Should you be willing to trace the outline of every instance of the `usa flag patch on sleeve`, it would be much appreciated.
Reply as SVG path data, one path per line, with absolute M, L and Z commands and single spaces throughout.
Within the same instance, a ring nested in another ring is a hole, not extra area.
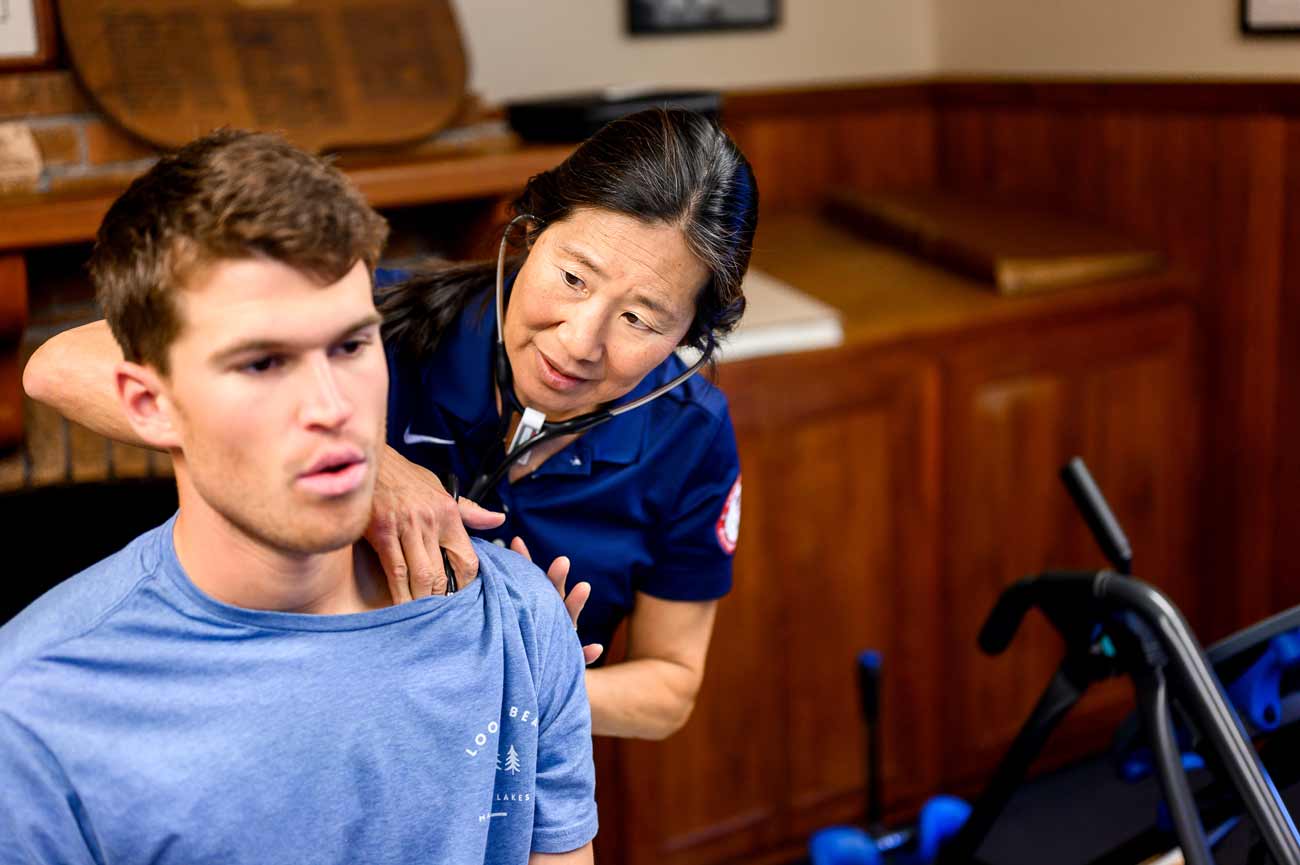
M 740 528 L 741 508 L 741 478 L 739 474 L 727 496 L 716 524 L 716 534 L 720 547 L 729 555 L 733 554 L 736 548 Z

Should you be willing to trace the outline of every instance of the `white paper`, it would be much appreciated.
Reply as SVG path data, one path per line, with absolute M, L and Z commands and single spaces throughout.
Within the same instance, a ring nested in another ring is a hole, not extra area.
M 747 300 L 746 311 L 737 329 L 720 342 L 718 353 L 720 363 L 767 355 L 789 353 L 837 346 L 843 343 L 843 330 L 840 313 L 835 308 L 764 272 L 751 268 L 745 277 L 744 290 Z M 699 353 L 691 349 L 682 349 L 677 353 L 688 365 L 698 359 Z
M 7 59 L 33 57 L 38 53 L 39 47 L 35 17 L 34 3 L 30 0 L 0 0 L 0 58 Z

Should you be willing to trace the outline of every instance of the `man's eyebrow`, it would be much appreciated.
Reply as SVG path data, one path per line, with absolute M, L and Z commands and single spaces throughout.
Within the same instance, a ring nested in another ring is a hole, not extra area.
M 263 353 L 281 353 L 299 348 L 297 344 L 287 341 L 270 338 L 253 338 L 235 344 L 219 351 L 212 356 L 212 363 L 219 366 L 241 355 Z M 347 327 L 342 329 L 327 342 L 331 345 L 340 342 L 359 331 L 378 325 L 383 321 L 378 312 L 372 312 Z
M 568 255 L 580 264 L 593 271 L 596 275 L 604 277 L 605 273 L 600 266 L 585 253 L 578 249 L 566 243 L 561 243 L 559 247 L 560 251 Z

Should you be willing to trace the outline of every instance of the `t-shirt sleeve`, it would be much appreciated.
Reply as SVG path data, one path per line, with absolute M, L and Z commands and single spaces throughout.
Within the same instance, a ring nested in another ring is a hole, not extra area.
M 92 853 L 92 835 L 81 819 L 80 801 L 55 757 L 38 737 L 6 713 L 0 713 L 0 810 L 0 865 L 14 865 L 58 862 L 75 865 L 103 861 Z
M 741 501 L 741 472 L 734 430 L 729 415 L 724 413 L 707 446 L 701 449 L 681 488 L 671 516 L 666 520 L 655 559 L 654 569 L 641 583 L 640 588 L 651 595 L 669 600 L 712 600 L 727 595 L 732 585 L 732 563 L 740 526 Z
M 563 853 L 580 848 L 595 837 L 599 825 L 594 794 L 595 784 L 590 711 L 585 684 L 585 666 L 579 640 L 557 594 L 539 681 L 538 694 L 540 712 L 532 852 Z

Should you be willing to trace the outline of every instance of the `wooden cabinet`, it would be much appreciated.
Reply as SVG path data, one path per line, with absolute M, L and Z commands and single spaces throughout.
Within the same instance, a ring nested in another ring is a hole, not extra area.
M 724 371 L 742 455 L 746 507 L 736 569 L 736 588 L 722 605 L 701 699 L 687 728 L 664 743 L 618 742 L 618 780 L 627 798 L 622 814 L 626 862 L 717 862 L 771 846 L 857 812 L 863 759 L 852 664 L 865 636 L 898 657 L 934 658 L 916 643 L 934 628 L 935 551 L 929 541 L 936 528 L 937 489 L 931 468 L 937 444 L 933 416 L 938 407 L 934 371 L 903 357 L 865 366 L 847 382 L 838 372 L 844 359 L 834 352 L 808 355 L 801 364 L 807 378 L 792 389 L 787 367 L 773 363 L 747 364 Z M 935 739 L 924 693 L 896 677 L 886 698 L 903 710 L 891 717 L 890 737 L 909 744 L 895 752 L 928 755 L 929 766 L 892 764 L 898 785 L 918 795 L 937 781 L 938 754 L 923 746 Z M 866 582 L 864 572 L 891 576 Z
M 1001 755 L 1060 661 L 1060 639 L 1040 617 L 1033 615 L 1005 655 L 991 659 L 975 650 L 977 631 L 1003 588 L 1014 578 L 1050 568 L 1105 567 L 1105 562 L 1058 481 L 1057 471 L 1073 454 L 1084 457 L 1130 537 L 1135 552 L 1135 572 L 1170 595 L 1194 625 L 1200 617 L 1199 593 L 1189 564 L 1196 505 L 1191 483 L 1197 440 L 1192 383 L 1192 323 L 1190 310 L 1178 303 L 1141 310 L 1101 312 L 1086 319 L 973 342 L 947 354 L 944 438 L 943 666 L 951 683 L 944 700 L 944 777 L 950 784 L 979 779 Z M 1068 728 L 1075 751 L 1098 745 L 1111 728 L 1090 722 L 1120 717 L 1132 705 L 1128 687 L 1101 688 L 1079 705 Z
M 1004 657 L 981 656 L 974 638 L 999 591 L 1014 579 L 1047 567 L 1102 565 L 1055 474 L 1074 453 L 1086 457 L 1132 537 L 1138 570 L 1169 593 L 1196 624 L 1199 596 L 1188 565 L 1196 510 L 1191 473 L 1198 446 L 1193 318 L 1173 277 L 1025 299 L 1002 299 L 908 260 L 866 270 L 853 254 L 890 258 L 891 252 L 842 248 L 808 279 L 815 253 L 850 241 L 824 225 L 797 220 L 774 227 L 785 245 L 759 265 L 847 311 L 848 344 L 838 349 L 726 364 L 720 370 L 740 441 L 745 494 L 734 590 L 721 607 L 703 692 L 688 727 L 664 743 L 601 742 L 598 789 L 604 826 L 617 822 L 599 850 L 601 861 L 644 863 L 778 862 L 796 854 L 816 828 L 861 817 L 864 745 L 853 664 L 860 649 L 877 647 L 885 656 L 883 784 L 889 810 L 904 813 L 937 791 L 968 791 L 994 765 L 1060 658 L 1059 642 L 1035 616 Z M 1128 709 L 1128 688 L 1105 687 L 1084 704 L 1057 759 L 1095 745 L 1082 721 L 1117 717 Z M 871 272 L 901 273 L 907 282 L 871 285 Z

